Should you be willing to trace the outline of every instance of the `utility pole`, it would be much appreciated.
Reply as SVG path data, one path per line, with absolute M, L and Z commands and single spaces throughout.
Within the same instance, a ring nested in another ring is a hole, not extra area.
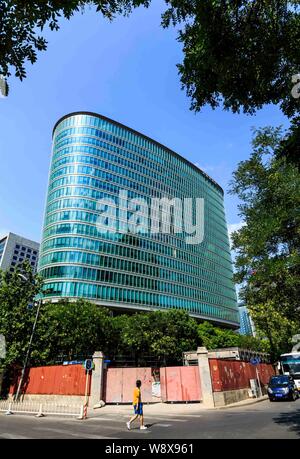
M 263 396 L 262 391 L 260 379 L 258 369 L 256 365 L 256 373 L 259 389 L 259 396 L 261 397 Z

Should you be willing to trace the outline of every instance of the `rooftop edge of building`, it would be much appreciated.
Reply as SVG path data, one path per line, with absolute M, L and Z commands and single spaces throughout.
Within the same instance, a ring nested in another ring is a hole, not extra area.
M 68 118 L 80 115 L 84 115 L 91 116 L 98 118 L 113 124 L 117 126 L 128 130 L 132 132 L 133 134 L 138 135 L 164 149 L 170 153 L 175 157 L 181 159 L 199 173 L 205 177 L 215 186 L 219 189 L 224 197 L 224 191 L 222 187 L 213 179 L 201 169 L 191 162 L 184 157 L 169 148 L 157 141 L 144 134 L 129 127 L 117 121 L 111 119 L 103 115 L 98 114 L 94 112 L 82 111 L 76 111 L 78 112 L 73 112 L 65 115 L 60 118 L 56 123 L 53 128 L 52 137 L 54 136 L 55 131 L 61 122 Z
M 0 242 L 11 237 L 15 239 L 21 240 L 24 241 L 24 244 L 28 243 L 31 245 L 33 244 L 39 248 L 41 244 L 41 243 L 17 234 L 10 231 L 7 233 L 3 234 L 0 238 Z

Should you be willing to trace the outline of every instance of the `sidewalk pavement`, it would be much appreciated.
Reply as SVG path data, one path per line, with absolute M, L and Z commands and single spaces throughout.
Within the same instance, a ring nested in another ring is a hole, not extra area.
M 209 408 L 205 407 L 202 403 L 166 403 L 144 404 L 144 410 L 145 416 L 163 416 L 178 415 L 176 416 L 185 415 L 196 415 L 201 413 L 204 411 L 210 411 L 241 407 L 254 404 L 266 400 L 268 396 L 264 396 L 257 399 L 248 399 L 232 404 L 221 407 Z M 88 409 L 88 417 L 98 418 L 105 417 L 105 415 L 132 416 L 132 405 L 128 404 L 120 404 L 118 405 L 107 405 L 100 409 Z

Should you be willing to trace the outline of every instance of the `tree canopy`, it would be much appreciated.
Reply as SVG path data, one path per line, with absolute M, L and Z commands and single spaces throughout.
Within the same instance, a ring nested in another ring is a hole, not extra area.
M 241 296 L 245 301 L 258 330 L 269 339 L 273 354 L 291 350 L 291 337 L 299 331 L 300 323 L 300 250 L 300 175 L 298 165 L 282 154 L 282 146 L 289 143 L 281 128 L 265 128 L 254 132 L 253 151 L 249 160 L 241 162 L 235 172 L 230 191 L 241 199 L 240 214 L 246 225 L 232 235 L 233 248 L 236 252 L 236 281 L 242 285 Z
M 292 117 L 299 112 L 299 98 L 292 97 L 291 92 L 293 87 L 292 76 L 299 74 L 300 60 L 300 9 L 299 0 L 165 0 L 167 8 L 162 17 L 162 27 L 175 26 L 179 28 L 178 39 L 183 46 L 184 61 L 178 65 L 182 86 L 191 100 L 191 109 L 197 111 L 207 104 L 214 108 L 221 106 L 225 109 L 235 112 L 243 111 L 251 114 L 264 105 L 271 103 L 278 104 L 287 116 Z M 135 8 L 141 5 L 148 7 L 152 0 L 76 0 L 28 1 L 16 0 L 4 1 L 0 0 L 0 75 L 8 77 L 14 67 L 16 76 L 22 79 L 26 76 L 25 65 L 26 61 L 33 63 L 37 61 L 37 51 L 46 51 L 47 43 L 41 33 L 47 24 L 52 30 L 58 30 L 60 17 L 69 19 L 78 11 L 84 11 L 85 6 L 93 6 L 108 20 L 119 14 L 127 15 Z
M 168 26 L 172 24 L 184 24 L 179 33 L 179 41 L 183 44 L 184 58 L 183 63 L 178 66 L 182 84 L 192 101 L 191 109 L 198 111 L 207 103 L 213 108 L 221 105 L 224 109 L 236 112 L 243 111 L 251 114 L 264 105 L 270 103 L 279 104 L 286 115 L 291 117 L 299 111 L 299 100 L 291 97 L 292 83 L 292 76 L 299 73 L 300 59 L 300 15 L 299 0 L 261 0 L 257 1 L 247 0 L 169 0 L 170 7 L 164 15 L 163 25 Z
M 7 0 L 9 1 L 0 0 L 0 75 L 7 77 L 11 72 L 10 67 L 15 68 L 15 73 L 21 80 L 26 77 L 26 73 L 24 65 L 26 61 L 35 63 L 37 59 L 37 51 L 45 51 L 47 48 L 47 41 L 43 36 L 38 34 L 38 31 L 42 32 L 45 26 L 49 26 L 51 30 L 58 30 L 60 26 L 59 21 L 62 17 L 69 19 L 76 13 L 84 10 L 86 6 L 95 6 L 97 11 L 109 20 L 112 20 L 115 15 L 119 14 L 128 15 L 133 9 L 141 4 L 148 6 L 148 0 L 49 0 Z
M 1 363 L 4 367 L 13 364 L 22 364 L 26 353 L 30 334 L 32 329 L 35 316 L 35 312 L 33 304 L 34 298 L 40 291 L 42 282 L 39 276 L 33 276 L 30 265 L 26 263 L 23 268 L 23 273 L 29 281 L 24 281 L 17 270 L 13 273 L 0 271 L 0 333 L 5 337 L 6 343 L 6 357 Z
M 154 356 L 160 361 L 166 361 L 181 362 L 183 352 L 196 349 L 198 342 L 196 321 L 190 317 L 185 311 L 172 310 L 170 311 L 157 311 L 129 316 L 125 321 L 119 344 L 119 350 L 126 354 L 133 352 L 137 355 L 141 353 Z
M 57 303 L 45 303 L 43 307 L 38 324 L 35 342 L 36 344 L 31 356 L 31 360 L 35 364 L 54 362 L 62 358 L 70 360 L 77 355 L 85 357 L 92 356 L 95 351 L 100 350 L 107 351 L 110 347 L 112 343 L 112 327 L 113 327 L 109 310 L 98 306 L 88 301 L 81 299 L 75 302 L 70 302 L 64 299 Z
M 245 335 L 241 335 L 233 331 L 233 330 L 217 327 L 210 323 L 206 321 L 198 325 L 198 336 L 203 345 L 209 350 L 221 348 L 238 347 L 242 349 L 251 349 L 256 351 L 265 352 L 269 352 L 269 343 L 265 340 L 261 340 L 257 338 L 250 336 Z
M 284 158 L 289 162 L 295 164 L 300 170 L 300 116 L 296 116 L 291 122 L 289 133 L 287 136 L 285 136 L 281 142 L 277 152 L 276 151 L 277 157 Z

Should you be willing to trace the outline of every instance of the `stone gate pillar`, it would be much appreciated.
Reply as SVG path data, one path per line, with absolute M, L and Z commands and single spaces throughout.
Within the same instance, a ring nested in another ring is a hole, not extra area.
M 102 399 L 103 395 L 104 373 L 104 354 L 101 352 L 96 352 L 93 356 L 93 360 L 95 367 L 95 369 L 92 374 L 91 392 L 90 397 L 90 406 L 95 407 Z
M 209 408 L 214 408 L 214 402 L 212 386 L 210 369 L 208 357 L 208 350 L 204 347 L 199 347 L 197 350 L 198 366 L 199 370 L 200 382 L 202 390 L 202 400 L 204 405 Z

